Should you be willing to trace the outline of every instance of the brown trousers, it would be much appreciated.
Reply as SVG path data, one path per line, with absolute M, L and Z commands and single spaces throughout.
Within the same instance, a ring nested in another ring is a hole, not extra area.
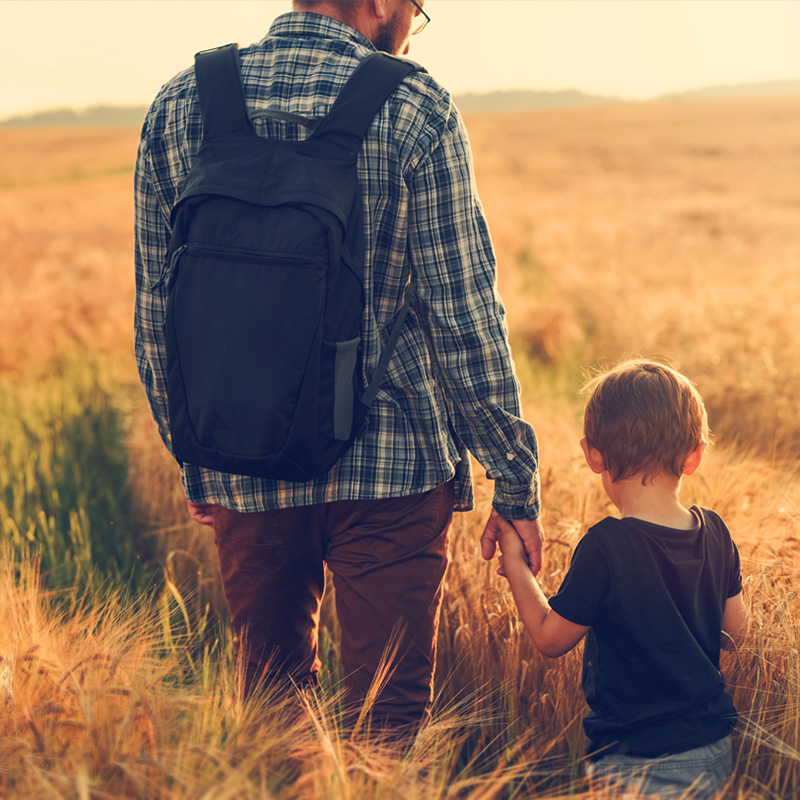
M 448 483 L 428 492 L 407 497 L 360 501 L 347 501 L 245 514 L 215 506 L 214 529 L 223 584 L 238 644 L 246 649 L 246 692 L 251 692 L 265 673 L 290 675 L 296 682 L 317 685 L 319 609 L 325 586 L 324 562 L 333 574 L 336 608 L 341 630 L 341 654 L 347 703 L 358 710 L 394 632 L 403 631 L 392 674 L 372 710 L 373 723 L 392 729 L 414 727 L 426 721 L 432 701 L 437 632 L 443 580 L 447 564 L 447 535 L 453 512 L 453 485 Z

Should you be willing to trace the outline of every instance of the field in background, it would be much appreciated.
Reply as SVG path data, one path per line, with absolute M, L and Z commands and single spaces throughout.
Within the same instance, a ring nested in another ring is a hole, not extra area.
M 405 756 L 384 751 L 336 728 L 337 630 L 327 612 L 322 642 L 330 682 L 299 716 L 276 700 L 262 706 L 243 706 L 234 699 L 236 678 L 208 532 L 186 522 L 174 467 L 162 451 L 138 386 L 132 356 L 132 170 L 138 130 L 88 129 L 0 131 L 0 244 L 5 255 L 0 282 L 0 517 L 5 565 L 0 580 L 0 757 L 0 795 L 26 797 L 198 797 L 213 786 L 215 798 L 378 797 L 399 791 L 408 798 L 562 796 L 581 789 L 579 654 L 552 663 L 533 651 L 517 621 L 505 585 L 478 556 L 476 545 L 490 501 L 489 486 L 478 484 L 478 511 L 456 519 L 440 641 L 439 692 L 433 729 Z M 800 506 L 797 449 L 800 444 L 800 184 L 796 127 L 800 97 L 634 105 L 469 117 L 478 183 L 494 237 L 527 413 L 540 436 L 547 531 L 545 590 L 555 591 L 584 527 L 610 511 L 578 450 L 583 369 L 629 355 L 665 355 L 696 381 L 707 402 L 717 443 L 685 495 L 722 512 L 740 545 L 755 624 L 750 645 L 723 665 L 742 715 L 735 792 L 742 797 L 790 797 L 800 781 L 800 660 L 797 649 Z M 45 590 L 29 554 L 38 547 L 43 557 Z

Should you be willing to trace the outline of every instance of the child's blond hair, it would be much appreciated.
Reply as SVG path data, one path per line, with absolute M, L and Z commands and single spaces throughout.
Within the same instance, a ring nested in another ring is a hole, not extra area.
M 654 361 L 638 359 L 627 361 L 596 376 L 586 384 L 583 391 L 590 394 L 584 414 L 584 434 L 589 444 L 600 452 L 613 482 L 639 474 L 646 480 L 661 472 L 678 477 L 682 475 L 687 457 L 701 444 L 710 441 L 706 410 L 702 398 L 692 382 L 671 367 Z

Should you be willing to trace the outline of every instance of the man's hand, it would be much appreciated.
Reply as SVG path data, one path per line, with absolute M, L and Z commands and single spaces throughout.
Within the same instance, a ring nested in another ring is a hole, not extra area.
M 510 520 L 506 522 L 513 526 L 522 541 L 529 566 L 533 575 L 539 574 L 542 564 L 542 550 L 543 530 L 539 520 Z M 482 557 L 486 560 L 490 560 L 494 557 L 498 541 L 502 532 L 501 523 L 502 517 L 493 509 L 490 515 L 481 538 Z
M 513 525 L 501 516 L 497 516 L 496 521 L 500 529 L 500 534 L 498 540 L 500 550 L 498 574 L 510 580 L 510 574 L 516 571 L 530 572 L 529 559 L 522 540 Z
M 213 527 L 214 523 L 214 504 L 204 503 L 195 503 L 187 501 L 187 505 L 189 513 L 193 520 L 203 525 Z

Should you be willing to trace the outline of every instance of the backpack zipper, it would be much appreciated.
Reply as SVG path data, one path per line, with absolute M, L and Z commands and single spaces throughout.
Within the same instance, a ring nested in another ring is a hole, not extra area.
M 290 251 L 255 251 L 240 249 L 228 248 L 200 243 L 188 243 L 180 247 L 175 255 L 186 249 L 191 253 L 198 255 L 207 255 L 228 260 L 253 262 L 278 261 L 294 262 L 311 267 L 316 266 L 323 266 L 327 264 L 327 260 L 321 259 L 311 260 L 303 255 Z M 174 266 L 175 258 L 170 260 L 170 270 Z
M 168 262 L 164 265 L 157 281 L 150 287 L 150 291 L 154 292 L 174 275 L 178 260 L 186 250 L 192 254 L 209 256 L 213 258 L 251 263 L 282 262 L 309 269 L 326 266 L 327 262 L 322 259 L 311 260 L 296 253 L 284 251 L 254 251 L 226 248 L 196 243 L 188 243 L 182 245 L 173 253 Z

